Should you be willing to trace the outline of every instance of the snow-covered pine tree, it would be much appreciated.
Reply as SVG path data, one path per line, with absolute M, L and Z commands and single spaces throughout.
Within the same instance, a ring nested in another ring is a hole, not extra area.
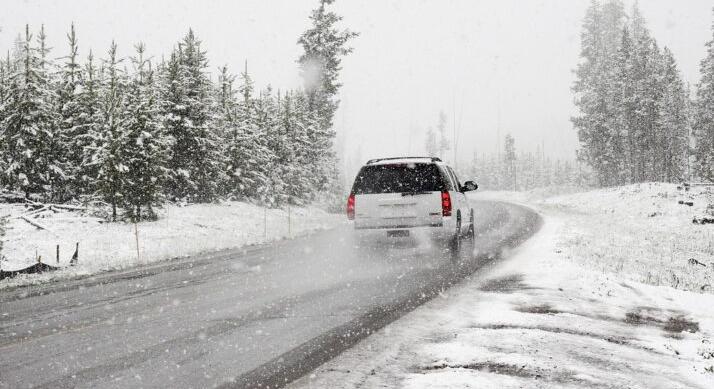
M 50 149 L 53 142 L 54 132 L 53 126 L 56 122 L 52 105 L 53 95 L 50 85 L 46 57 L 46 47 L 39 49 L 32 45 L 32 35 L 26 25 L 24 39 L 18 50 L 17 65 L 10 76 L 2 126 L 4 130 L 2 143 L 4 147 L 3 154 L 7 160 L 7 169 L 3 171 L 6 183 L 23 192 L 28 198 L 32 193 L 46 196 L 51 193 L 52 186 L 57 178 L 64 175 L 53 159 L 53 153 Z
M 225 174 L 227 181 L 220 186 L 219 190 L 220 196 L 231 196 L 234 188 L 232 180 L 233 168 L 234 164 L 232 162 L 236 157 L 230 153 L 235 152 L 234 143 L 238 131 L 237 120 L 237 104 L 236 93 L 234 86 L 235 76 L 229 73 L 228 68 L 225 64 L 219 70 L 218 81 L 215 92 L 216 96 L 215 101 L 214 126 L 219 137 L 224 141 L 220 142 L 221 152 L 226 161 L 225 165 L 226 169 Z
M 618 139 L 617 112 L 620 108 L 614 104 L 619 91 L 616 87 L 615 77 L 616 61 L 621 40 L 621 33 L 625 20 L 623 5 L 620 1 L 610 1 L 604 4 L 594 1 L 586 12 L 581 37 L 581 62 L 576 69 L 576 79 L 573 89 L 576 95 L 575 102 L 581 114 L 572 119 L 582 146 L 581 156 L 595 171 L 601 185 L 616 185 L 620 165 L 617 161 L 621 156 L 613 152 L 613 139 Z
M 279 140 L 276 150 L 279 174 L 283 179 L 285 201 L 292 204 L 301 198 L 302 193 L 302 189 L 305 183 L 302 181 L 301 166 L 299 158 L 306 140 L 299 123 L 294 107 L 293 99 L 289 91 L 282 96 L 278 92 L 278 124 L 275 136 Z
M 247 64 L 240 76 L 241 83 L 238 88 L 241 98 L 236 107 L 234 123 L 229 134 L 227 155 L 228 159 L 227 171 L 231 196 L 237 199 L 251 199 L 265 202 L 269 193 L 269 185 L 267 177 L 274 159 L 274 153 L 267 145 L 268 140 L 265 132 L 259 126 L 263 121 L 257 107 L 262 107 L 262 102 L 253 99 L 253 81 L 248 73 Z
M 339 178 L 339 170 L 335 153 L 332 146 L 335 133 L 333 129 L 325 127 L 320 123 L 320 118 L 317 112 L 310 109 L 308 97 L 300 91 L 291 91 L 293 109 L 299 129 L 295 139 L 295 149 L 297 153 L 303 176 L 303 200 L 310 200 L 319 192 L 329 192 L 335 195 L 342 193 L 343 185 Z
M 2 115 L 2 108 L 4 104 L 7 99 L 9 86 L 9 73 L 10 75 L 9 66 L 10 62 L 9 57 L 9 51 L 7 60 L 0 59 L 0 115 Z M 2 121 L 2 116 L 0 116 L 0 124 Z
M 508 189 L 517 190 L 517 173 L 516 164 L 517 158 L 515 146 L 515 139 L 509 134 L 505 135 L 504 148 L 504 153 L 503 157 L 504 169 L 504 177 L 507 177 L 508 181 Z
M 335 0 L 320 0 L 320 5 L 310 14 L 311 27 L 299 37 L 298 43 L 303 49 L 303 54 L 299 57 L 298 61 L 303 79 L 308 109 L 314 113 L 319 123 L 318 130 L 315 137 L 322 136 L 325 140 L 320 140 L 316 146 L 325 168 L 318 166 L 314 173 L 324 176 L 317 180 L 320 186 L 319 190 L 328 190 L 331 194 L 329 201 L 334 202 L 342 202 L 343 188 L 335 169 L 338 165 L 336 156 L 332 149 L 332 145 L 335 134 L 332 128 L 334 115 L 339 105 L 337 95 L 340 87 L 339 76 L 342 57 L 352 52 L 352 48 L 348 46 L 348 42 L 359 34 L 346 29 L 340 30 L 337 25 L 342 18 L 333 11 L 327 9 Z
M 687 90 L 683 82 L 671 51 L 665 47 L 663 54 L 663 71 L 662 75 L 663 93 L 658 109 L 660 113 L 658 126 L 662 131 L 660 142 L 661 162 L 661 178 L 667 182 L 674 182 L 684 180 L 688 167 L 687 159 L 688 153 L 690 128 L 689 107 L 689 100 Z
M 121 140 L 122 158 L 127 167 L 121 188 L 123 203 L 129 217 L 133 220 L 152 219 L 156 217 L 154 207 L 161 205 L 164 201 L 163 186 L 168 176 L 168 164 L 172 140 L 166 135 L 159 114 L 158 94 L 150 61 L 145 56 L 145 45 L 141 42 L 135 46 L 136 54 L 131 58 L 134 68 L 134 72 L 126 94 L 125 120 L 126 134 Z
M 188 142 L 184 138 L 186 134 L 186 100 L 183 82 L 181 80 L 181 65 L 182 47 L 180 43 L 171 54 L 169 59 L 161 69 L 160 79 L 161 83 L 161 113 L 166 131 L 176 142 L 172 148 L 172 157 L 169 163 L 170 177 L 166 187 L 166 194 L 174 200 L 178 200 L 187 197 L 189 172 L 183 159 L 191 151 L 185 146 Z
M 621 155 L 620 161 L 620 168 L 617 172 L 617 183 L 623 184 L 632 182 L 637 175 L 636 164 L 638 149 L 635 142 L 637 119 L 635 113 L 637 109 L 633 79 L 634 75 L 634 60 L 633 43 L 629 27 L 625 25 L 622 32 L 621 45 L 618 51 L 615 74 L 615 80 L 616 86 L 619 91 L 614 97 L 618 109 L 616 117 L 616 124 L 619 129 L 620 138 L 614 153 Z
M 287 190 L 285 179 L 282 175 L 282 163 L 281 159 L 283 156 L 286 142 L 279 120 L 279 102 L 280 98 L 273 97 L 271 88 L 267 86 L 267 89 L 261 92 L 259 97 L 255 102 L 256 124 L 257 132 L 264 140 L 266 149 L 270 151 L 269 159 L 266 164 L 266 181 L 265 196 L 262 200 L 263 203 L 272 206 L 278 206 L 287 203 Z
M 697 85 L 696 98 L 694 106 L 694 116 L 693 131 L 695 146 L 694 152 L 695 160 L 694 168 L 696 176 L 700 179 L 714 182 L 714 38 L 706 43 L 707 51 L 707 55 L 700 63 L 700 73 L 701 77 L 700 81 Z M 711 30 L 714 34 L 714 23 Z
M 223 171 L 224 167 L 220 152 L 220 140 L 212 123 L 213 119 L 212 113 L 213 101 L 212 86 L 206 71 L 208 64 L 205 53 L 191 29 L 171 55 L 167 68 L 167 74 L 164 80 L 168 85 L 164 86 L 165 93 L 163 97 L 163 114 L 167 131 L 174 139 L 171 161 L 169 165 L 172 173 L 168 188 L 169 195 L 175 199 L 184 199 L 200 202 L 209 202 L 215 200 L 219 192 L 219 186 L 224 177 Z
M 39 66 L 44 78 L 42 85 L 43 90 L 42 101 L 43 105 L 47 106 L 51 121 L 41 134 L 44 138 L 44 150 L 40 158 L 44 159 L 48 169 L 45 175 L 47 184 L 44 189 L 44 197 L 53 201 L 65 201 L 69 196 L 67 184 L 69 183 L 66 140 L 65 135 L 60 127 L 61 118 L 59 111 L 57 93 L 57 83 L 55 79 L 56 67 L 49 55 L 51 48 L 47 46 L 47 38 L 43 24 L 37 37 L 38 50 L 40 62 Z
M 439 152 L 439 147 L 437 141 L 437 137 L 432 127 L 429 127 L 426 134 L 425 145 L 425 149 L 428 157 L 437 157 Z
M 339 103 L 336 97 L 341 85 L 339 81 L 339 73 L 341 69 L 341 58 L 354 50 L 346 44 L 359 34 L 346 29 L 341 31 L 336 24 L 343 19 L 333 11 L 328 10 L 327 6 L 332 4 L 335 0 L 320 0 L 319 6 L 311 12 L 310 18 L 312 26 L 301 35 L 298 41 L 304 51 L 298 60 L 304 82 L 304 88 L 307 94 L 309 109 L 318 111 L 323 128 L 332 128 L 332 120 Z
M 57 94 L 57 104 L 59 115 L 59 122 L 57 126 L 57 140 L 62 153 L 62 158 L 65 164 L 65 170 L 68 176 L 67 184 L 64 189 L 64 199 L 75 196 L 80 193 L 79 177 L 81 170 L 83 151 L 82 147 L 75 147 L 78 139 L 84 136 L 86 130 L 82 122 L 82 112 L 80 99 L 82 91 L 82 70 L 78 60 L 78 45 L 74 25 L 73 23 L 67 36 L 69 47 L 69 54 L 61 59 L 65 61 L 61 64 Z
M 644 161 L 645 170 L 644 181 L 661 181 L 663 178 L 663 164 L 662 159 L 665 154 L 664 150 L 665 144 L 664 130 L 661 126 L 660 116 L 661 116 L 660 108 L 664 90 L 663 79 L 664 63 L 662 54 L 655 40 L 651 38 L 649 51 L 645 53 L 650 57 L 645 61 L 647 62 L 646 73 L 644 80 L 644 96 L 642 109 L 644 110 L 645 128 L 646 137 L 642 154 Z
M 656 129 L 654 125 L 656 116 L 656 81 L 659 70 L 659 56 L 657 47 L 646 26 L 646 22 L 640 12 L 636 2 L 632 9 L 629 26 L 630 38 L 629 46 L 630 56 L 629 70 L 624 86 L 630 93 L 627 100 L 628 108 L 627 127 L 628 137 L 630 173 L 630 182 L 640 182 L 648 180 L 653 174 L 653 165 L 652 151 L 655 146 L 654 142 Z
M 329 142 L 330 136 L 320 133 L 323 129 L 316 114 L 309 109 L 306 96 L 300 92 L 291 91 L 286 94 L 281 107 L 281 119 L 286 136 L 288 152 L 292 161 L 287 167 L 286 172 L 290 201 L 295 204 L 305 203 L 313 199 L 315 194 L 320 191 L 326 191 L 331 183 L 337 183 L 336 178 L 331 175 L 336 173 L 328 163 L 335 160 L 330 148 L 331 144 L 325 144 L 321 142 Z
M 101 74 L 96 68 L 92 51 L 90 50 L 85 64 L 82 70 L 82 83 L 78 98 L 79 117 L 76 118 L 74 136 L 70 139 L 69 146 L 73 153 L 77 153 L 73 175 L 73 184 L 74 192 L 78 195 L 90 195 L 96 192 L 98 187 L 97 181 L 100 165 L 93 159 L 97 156 L 97 152 L 104 139 L 100 125 L 102 121 L 100 93 L 102 84 Z
M 9 90 L 10 84 L 9 75 L 11 74 L 10 67 L 10 60 L 9 51 L 8 51 L 6 60 L 0 60 L 0 172 L 4 172 L 7 168 L 5 153 L 6 149 L 5 140 L 5 130 L 4 123 L 6 104 L 9 99 Z M 0 173 L 0 190 L 6 189 L 4 175 Z
M 120 61 L 116 54 L 117 45 L 112 41 L 108 54 L 108 58 L 103 61 L 103 81 L 100 85 L 97 133 L 92 135 L 94 145 L 91 150 L 90 164 L 97 166 L 96 190 L 110 205 L 112 210 L 111 217 L 112 222 L 117 220 L 117 208 L 123 204 L 123 192 L 128 168 L 125 154 L 124 143 L 127 136 L 126 109 L 126 100 L 125 96 L 127 85 L 126 74 L 119 67 Z
M 441 110 L 438 117 L 437 130 L 439 138 L 438 143 L 438 152 L 437 156 L 441 158 L 446 158 L 446 153 L 450 148 L 448 138 L 446 124 L 447 126 L 447 119 L 446 114 Z

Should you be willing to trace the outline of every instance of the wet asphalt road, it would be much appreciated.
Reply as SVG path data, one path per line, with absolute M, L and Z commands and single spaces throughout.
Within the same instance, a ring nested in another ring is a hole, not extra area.
M 476 238 L 456 256 L 430 244 L 404 238 L 395 245 L 382 243 L 362 247 L 347 226 L 302 238 L 244 250 L 232 250 L 77 280 L 0 292 L 0 388 L 40 387 L 44 388 L 231 387 L 277 387 L 295 379 L 487 264 L 497 259 L 502 250 L 516 245 L 536 231 L 541 219 L 524 207 L 500 203 L 473 201 L 476 212 Z

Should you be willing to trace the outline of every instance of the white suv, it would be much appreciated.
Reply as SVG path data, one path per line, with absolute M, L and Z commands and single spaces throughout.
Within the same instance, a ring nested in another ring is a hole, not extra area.
M 438 158 L 422 157 L 411 157 L 407 158 L 387 158 L 370 160 L 358 173 L 347 202 L 347 215 L 350 220 L 354 220 L 354 229 L 359 230 L 371 230 L 384 231 L 387 236 L 408 236 L 416 229 L 427 230 L 433 238 L 448 239 L 451 244 L 457 248 L 462 237 L 473 233 L 474 213 L 465 194 L 468 191 L 476 190 L 478 186 L 470 180 L 462 186 L 451 168 Z

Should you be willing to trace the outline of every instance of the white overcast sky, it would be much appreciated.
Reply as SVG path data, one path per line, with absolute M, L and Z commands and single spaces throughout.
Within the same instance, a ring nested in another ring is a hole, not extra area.
M 440 109 L 448 115 L 450 131 L 455 110 L 459 127 L 458 159 L 467 161 L 474 151 L 490 153 L 496 152 L 499 110 L 501 138 L 507 131 L 515 135 L 517 148 L 533 150 L 541 143 L 549 155 L 572 158 L 578 141 L 569 119 L 574 112 L 570 88 L 573 79 L 572 70 L 578 62 L 581 22 L 590 0 L 372 0 L 368 1 L 338 0 L 334 7 L 344 17 L 343 26 L 362 33 L 353 43 L 354 53 L 344 60 L 342 105 L 335 122 L 347 161 L 387 155 L 422 154 L 426 129 L 435 124 Z M 0 17 L 0 50 L 7 50 L 26 22 L 35 30 L 44 22 L 55 57 L 66 54 L 66 34 L 72 21 L 76 25 L 82 57 L 91 49 L 102 55 L 114 38 L 123 54 L 129 54 L 133 44 L 142 40 L 156 57 L 169 53 L 177 40 L 192 26 L 208 52 L 212 71 L 224 63 L 238 73 L 246 60 L 258 85 L 284 89 L 301 85 L 295 61 L 301 51 L 295 40 L 309 24 L 308 15 L 318 0 L 130 1 L 74 1 L 4 0 Z M 673 50 L 686 81 L 695 84 L 698 79 L 698 64 L 705 54 L 704 44 L 711 36 L 712 2 L 704 0 L 640 0 L 640 7 L 657 41 Z

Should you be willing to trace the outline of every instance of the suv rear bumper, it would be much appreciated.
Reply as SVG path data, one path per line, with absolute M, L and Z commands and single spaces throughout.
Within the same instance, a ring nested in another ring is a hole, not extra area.
M 383 225 L 377 226 L 360 226 L 356 224 L 354 225 L 355 230 L 388 230 L 403 229 L 426 228 L 436 228 L 443 227 L 443 222 L 437 222 L 439 223 L 434 223 L 419 225 L 399 225 L 381 226 Z
M 359 239 L 363 242 L 387 243 L 403 239 L 413 239 L 420 241 L 445 242 L 454 236 L 454 230 L 441 225 L 437 226 L 423 226 L 403 228 L 397 227 L 363 228 L 355 228 L 354 232 Z

